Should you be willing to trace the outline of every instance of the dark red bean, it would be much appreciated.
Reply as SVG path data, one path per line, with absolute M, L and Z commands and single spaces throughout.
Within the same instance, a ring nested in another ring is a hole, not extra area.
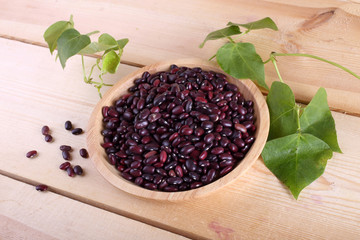
M 223 176 L 230 172 L 233 168 L 233 165 L 230 165 L 226 167 L 221 170 L 219 174 L 221 176 Z
M 201 123 L 201 127 L 206 130 L 208 130 L 213 129 L 214 125 L 213 122 L 209 121 L 205 121 Z
M 224 153 L 224 148 L 222 147 L 216 147 L 212 149 L 211 152 L 213 154 L 218 155 Z
M 141 164 L 141 161 L 133 161 L 130 165 L 131 168 L 140 168 Z
M 51 135 L 45 135 L 45 137 L 44 138 L 46 142 L 52 142 L 53 138 Z
M 151 165 L 155 163 L 159 160 L 159 156 L 158 155 L 154 155 L 150 157 L 145 159 L 144 162 L 144 164 Z
M 66 170 L 69 166 L 70 167 L 71 164 L 69 162 L 65 162 L 63 163 L 58 167 L 62 170 Z
M 206 144 L 211 144 L 215 139 L 215 137 L 213 133 L 211 133 L 207 134 L 204 138 L 204 140 Z
M 166 151 L 162 150 L 164 151 L 161 151 L 160 155 L 160 159 L 159 159 L 161 163 L 165 163 L 167 159 L 167 155 Z
M 67 120 L 64 125 L 66 130 L 71 130 L 73 127 L 71 121 Z M 106 118 L 108 116 L 107 111 L 106 109 Z M 105 118 L 104 110 L 103 113 L 103 114 Z
M 47 191 L 48 190 L 48 186 L 44 184 L 40 184 L 38 185 L 34 188 L 38 191 Z
M 83 170 L 81 166 L 77 165 L 76 166 L 75 165 L 73 169 L 75 174 L 78 175 L 83 175 Z
M 81 128 L 76 128 L 71 131 L 73 135 L 78 135 L 84 132 L 83 131 Z
M 135 184 L 141 186 L 143 184 L 144 180 L 142 177 L 137 177 L 134 182 Z
M 42 127 L 41 131 L 44 136 L 49 135 L 50 130 L 48 126 L 47 127 L 46 125 Z
M 134 154 L 140 154 L 144 152 L 142 151 L 144 151 L 142 147 L 138 146 L 130 146 L 129 149 L 130 152 Z
M 204 133 L 205 132 L 204 129 L 200 128 L 196 128 L 194 131 L 194 135 L 198 137 L 202 136 Z
M 182 167 L 178 165 L 178 166 L 175 167 L 175 172 L 178 177 L 182 178 L 183 176 L 183 171 Z
M 133 179 L 133 176 L 128 173 L 124 172 L 123 173 L 122 171 L 121 176 L 127 180 L 129 180 L 129 181 Z
M 234 142 L 239 148 L 243 148 L 245 146 L 245 142 L 240 138 L 236 138 L 234 141 Z
M 88 153 L 86 149 L 85 148 L 81 148 L 79 151 L 80 156 L 84 158 L 88 158 Z
M 183 183 L 183 179 L 180 177 L 170 177 L 165 180 L 169 183 L 167 184 L 178 185 L 179 185 Z
M 186 128 L 182 128 L 180 131 L 181 136 L 182 135 L 186 135 L 187 136 L 192 134 L 193 133 L 193 129 L 189 127 L 184 127 Z
M 143 156 L 146 158 L 148 158 L 152 156 L 157 154 L 157 151 L 150 151 Z M 125 156 L 126 158 L 126 155 Z
M 207 151 L 205 151 L 201 152 L 201 154 L 199 156 L 199 160 L 205 160 L 208 154 Z
M 153 166 L 146 165 L 148 166 L 144 166 L 142 170 L 144 171 L 142 172 L 149 174 L 153 174 L 155 171 L 155 167 Z
M 250 136 L 244 140 L 246 144 L 250 144 L 254 142 L 255 138 L 256 137 Z
M 180 105 L 175 107 L 172 109 L 172 114 L 178 115 L 186 111 L 185 110 L 183 107 L 183 106 Z
M 133 176 L 136 177 L 138 177 L 142 175 L 142 172 L 138 169 L 130 169 L 129 173 Z
M 244 125 L 243 125 L 239 123 L 235 124 L 235 129 L 240 131 L 243 132 L 247 132 L 247 130 Z
M 188 159 L 187 161 L 186 159 L 185 165 L 188 171 L 191 172 L 195 171 L 197 167 L 193 160 Z
M 139 122 L 135 123 L 134 127 L 137 129 L 141 129 L 147 127 L 149 124 L 150 123 L 146 120 L 140 120 L 142 121 L 137 121 Z
M 159 113 L 153 113 L 148 116 L 148 120 L 151 124 L 152 123 L 156 121 L 161 118 L 161 114 Z
M 73 167 L 70 166 L 66 169 L 68 176 L 73 177 L 75 176 L 75 173 Z
M 69 152 L 67 151 L 62 151 L 62 156 L 64 160 L 70 160 L 71 158 L 71 156 Z
M 203 184 L 202 182 L 194 182 L 190 184 L 190 188 L 193 189 L 201 187 Z
M 164 191 L 169 192 L 174 192 L 178 191 L 178 187 L 174 186 L 167 186 L 163 188 Z
M 154 190 L 157 189 L 157 185 L 152 183 L 146 183 L 145 182 L 144 187 L 150 190 Z
M 188 155 L 195 150 L 195 146 L 191 145 L 187 145 L 189 146 L 186 146 L 182 148 L 181 147 L 180 153 L 183 155 Z
M 26 155 L 27 158 L 33 158 L 37 155 L 37 151 L 35 150 L 34 150 L 27 152 Z

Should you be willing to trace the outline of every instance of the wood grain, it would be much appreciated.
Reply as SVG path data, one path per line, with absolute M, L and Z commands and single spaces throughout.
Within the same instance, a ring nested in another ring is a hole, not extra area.
M 127 89 L 133 85 L 135 80 L 141 78 L 144 72 L 148 72 L 151 74 L 164 71 L 169 71 L 171 64 L 193 68 L 194 67 L 200 67 L 205 71 L 213 71 L 226 74 L 216 65 L 204 60 L 191 58 L 189 59 L 181 59 L 164 61 L 152 64 L 138 70 L 124 77 L 107 92 L 101 100 L 95 107 L 91 115 L 88 126 L 87 142 L 90 155 L 97 169 L 110 183 L 122 190 L 137 196 L 158 200 L 167 200 L 172 201 L 187 200 L 209 194 L 220 189 L 234 181 L 241 176 L 253 165 L 260 155 L 267 139 L 270 124 L 268 107 L 264 98 L 260 91 L 251 80 L 240 81 L 229 76 L 226 77 L 228 81 L 238 86 L 239 91 L 246 100 L 250 100 L 254 102 L 254 109 L 256 121 L 255 125 L 257 130 L 254 136 L 256 140 L 245 157 L 229 174 L 210 184 L 197 189 L 186 191 L 167 193 L 169 192 L 153 191 L 142 188 L 131 182 L 126 180 L 119 175 L 119 171 L 109 163 L 108 158 L 100 144 L 104 142 L 103 137 L 100 133 L 103 129 L 103 120 L 102 110 L 104 106 L 112 106 L 119 98 L 119 97 L 128 93 Z
M 298 201 L 294 200 L 288 190 L 269 172 L 260 158 L 242 177 L 220 191 L 203 198 L 177 203 L 167 203 L 141 199 L 128 194 L 112 186 L 99 174 L 89 159 L 82 159 L 77 153 L 78 149 L 86 145 L 85 135 L 73 136 L 62 127 L 66 119 L 72 120 L 76 126 L 85 127 L 93 108 L 98 100 L 97 91 L 82 82 L 80 58 L 76 57 L 68 63 L 68 68 L 64 71 L 54 62 L 47 49 L 0 38 L 0 50 L 7 59 L 0 66 L 0 113 L 0 121 L 1 127 L 0 144 L 3 156 L 0 162 L 0 173 L 8 175 L 26 182 L 39 182 L 48 184 L 54 192 L 133 219 L 195 239 L 329 239 L 357 239 L 360 234 L 360 171 L 359 158 L 360 118 L 333 112 L 338 132 L 339 144 L 345 154 L 337 154 L 330 160 L 323 176 L 312 184 L 301 193 Z M 71 178 L 57 168 L 63 161 L 58 147 L 62 144 L 68 144 L 74 147 L 72 164 L 81 164 L 86 176 Z M 39 130 L 46 124 L 50 126 L 55 142 L 45 143 Z M 113 82 L 137 68 L 121 66 L 119 74 L 113 77 Z M 25 153 L 32 149 L 38 149 L 39 157 L 32 159 L 25 158 Z M 86 65 L 90 66 L 92 59 L 86 58 Z
M 130 41 L 125 50 L 123 60 L 127 63 L 147 65 L 159 61 L 189 57 L 209 59 L 225 41 L 209 41 L 203 49 L 197 48 L 209 32 L 225 26 L 228 21 L 239 22 L 248 22 L 268 16 L 273 18 L 278 25 L 280 30 L 276 32 L 269 30 L 253 31 L 242 39 L 254 43 L 263 60 L 267 59 L 271 51 L 314 54 L 339 63 L 360 74 L 359 58 L 360 46 L 359 38 L 360 18 L 360 5 L 358 1 L 319 0 L 313 1 L 289 1 L 269 0 L 265 1 L 229 0 L 224 1 L 206 0 L 176 2 L 163 0 L 152 0 L 143 5 L 143 1 L 94 0 L 85 2 L 80 0 L 50 1 L 38 0 L 30 1 L 20 0 L 11 2 L 0 0 L 0 35 L 4 37 L 45 46 L 42 36 L 46 28 L 55 21 L 69 18 L 70 14 L 74 14 L 76 27 L 83 33 L 91 32 L 95 29 L 110 33 L 118 38 L 129 37 Z M 311 59 L 296 57 L 278 57 L 278 64 L 283 78 L 294 90 L 297 100 L 308 103 L 320 86 L 327 88 L 330 107 L 337 110 L 360 114 L 360 80 L 330 65 Z M 267 84 L 278 79 L 273 67 L 267 63 L 266 68 Z
M 4 176 L 0 175 L 0 239 L 27 239 L 31 240 L 54 239 L 137 239 L 154 239 L 187 239 L 187 238 L 123 217 L 118 215 L 59 195 L 51 192 L 37 192 L 33 186 L 20 182 Z

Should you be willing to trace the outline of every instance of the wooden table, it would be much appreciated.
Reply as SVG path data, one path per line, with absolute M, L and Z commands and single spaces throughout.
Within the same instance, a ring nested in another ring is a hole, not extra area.
M 320 85 L 326 88 L 329 102 L 337 127 L 339 143 L 344 154 L 335 153 L 322 176 L 303 191 L 296 202 L 289 192 L 264 165 L 261 157 L 246 174 L 234 183 L 208 197 L 177 203 L 149 201 L 132 196 L 113 187 L 98 173 L 89 159 L 83 159 L 74 152 L 72 163 L 82 165 L 85 172 L 84 176 L 71 178 L 57 168 L 62 161 L 59 145 L 70 144 L 76 151 L 86 146 L 85 135 L 75 136 L 64 130 L 64 121 L 71 120 L 76 126 L 85 128 L 92 110 L 99 99 L 96 90 L 82 81 L 81 61 L 79 55 L 69 60 L 64 71 L 49 53 L 42 36 L 46 28 L 55 21 L 68 19 L 73 13 L 76 26 L 83 34 L 97 29 L 120 38 L 129 37 L 130 43 L 126 46 L 119 72 L 115 75 L 108 76 L 108 81 L 113 83 L 142 66 L 162 60 L 189 57 L 209 58 L 223 42 L 217 41 L 209 42 L 202 50 L 197 47 L 208 32 L 224 26 L 228 21 L 245 22 L 269 16 L 278 24 L 280 31 L 275 32 L 268 30 L 254 31 L 243 39 L 254 43 L 264 60 L 271 51 L 284 52 L 297 52 L 314 54 L 340 63 L 360 74 L 360 4 L 356 1 L 325 0 L 307 1 L 298 0 L 288 1 L 273 0 L 263 1 L 204 1 L 121 1 L 115 0 L 89 1 L 71 0 L 57 1 L 53 0 L 9 1 L 0 0 L 0 50 L 1 54 L 0 75 L 0 119 L 1 129 L 0 142 L 1 150 L 0 173 L 0 239 L 254 239 L 360 239 L 360 81 L 332 66 L 309 59 L 297 58 L 279 58 L 278 64 L 284 79 L 293 88 L 298 102 L 307 103 Z M 54 142 L 46 144 L 39 130 L 45 124 L 51 128 Z M 266 68 L 267 84 L 277 79 L 274 69 L 269 64 Z M 49 187 L 49 192 L 36 192 L 34 185 L 45 182 Z M 25 158 L 25 153 L 32 149 L 38 149 L 38 157 L 30 159 Z M 89 69 L 96 56 L 87 56 L 84 63 Z

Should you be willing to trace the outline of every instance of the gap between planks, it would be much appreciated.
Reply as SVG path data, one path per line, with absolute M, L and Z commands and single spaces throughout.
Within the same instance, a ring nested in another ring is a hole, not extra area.
M 190 232 L 186 232 L 163 223 L 159 222 L 136 215 L 130 212 L 120 210 L 114 207 L 104 204 L 100 204 L 93 200 L 87 199 L 73 193 L 64 191 L 53 187 L 49 187 L 47 191 L 52 192 L 57 194 L 79 202 L 113 213 L 148 225 L 166 231 L 188 238 L 193 239 L 205 240 L 208 239 Z M 31 185 L 35 186 L 42 183 L 11 173 L 4 171 L 0 169 L 0 175 Z
M 3 34 L 0 34 L 0 38 L 19 42 L 27 44 L 41 47 L 48 48 L 46 44 L 39 42 L 34 41 L 23 38 L 16 37 Z M 143 67 L 146 65 L 136 63 L 134 62 L 123 60 L 121 60 L 120 63 L 125 65 L 142 68 Z M 83 55 L 86 56 L 94 58 L 100 58 L 100 55 L 94 54 L 87 54 Z
M 27 39 L 15 37 L 3 34 L 0 34 L 0 38 L 20 42 L 26 44 L 42 47 L 47 48 L 47 45 L 43 43 L 29 40 Z M 352 112 L 348 112 L 341 109 L 330 107 L 330 110 L 336 112 L 352 116 L 360 117 L 359 113 Z M 145 66 L 145 65 L 129 61 L 123 60 L 121 60 L 120 63 L 129 66 L 141 68 Z M 100 58 L 100 55 L 94 54 L 85 54 L 84 56 L 95 58 Z M 302 105 L 306 105 L 310 102 L 306 101 L 301 101 L 300 99 L 296 99 L 297 103 L 304 104 Z M 262 94 L 266 97 L 268 93 L 266 90 L 261 90 Z

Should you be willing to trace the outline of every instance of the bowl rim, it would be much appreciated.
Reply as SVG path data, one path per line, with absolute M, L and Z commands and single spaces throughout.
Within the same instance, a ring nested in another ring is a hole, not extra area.
M 149 199 L 174 201 L 185 200 L 207 195 L 218 190 L 234 181 L 244 174 L 255 162 L 259 157 L 266 142 L 269 130 L 269 111 L 264 97 L 256 85 L 250 80 L 239 80 L 227 74 L 214 63 L 205 60 L 194 58 L 186 58 L 184 59 L 179 59 L 162 61 L 148 65 L 133 72 L 122 78 L 104 94 L 103 98 L 98 102 L 92 112 L 88 123 L 86 139 L 90 158 L 98 171 L 106 180 L 119 189 L 136 196 Z M 113 103 L 121 96 L 116 94 L 133 85 L 133 81 L 137 78 L 141 76 L 143 72 L 148 71 L 152 73 L 163 71 L 169 68 L 172 63 L 178 66 L 195 67 L 200 67 L 205 70 L 213 71 L 225 74 L 228 80 L 232 81 L 239 86 L 240 92 L 244 95 L 247 100 L 253 100 L 255 110 L 257 130 L 255 134 L 256 138 L 250 149 L 246 154 L 244 158 L 234 169 L 224 176 L 209 184 L 195 189 L 185 191 L 173 192 L 166 192 L 149 190 L 139 186 L 121 177 L 117 169 L 107 161 L 105 152 L 99 143 L 103 142 L 103 137 L 100 133 L 102 126 L 102 106 L 108 106 Z

